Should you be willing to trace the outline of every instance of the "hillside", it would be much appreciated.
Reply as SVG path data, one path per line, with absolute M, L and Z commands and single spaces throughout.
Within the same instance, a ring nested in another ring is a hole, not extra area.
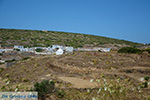
M 97 100 L 149 100 L 150 96 L 150 78 L 149 80 L 150 74 L 150 55 L 146 54 L 127 54 L 117 53 L 116 51 L 104 52 L 79 52 L 77 51 L 72 54 L 66 54 L 58 56 L 57 55 L 33 56 L 26 60 L 20 60 L 14 65 L 10 67 L 1 69 L 0 72 L 0 91 L 15 91 L 17 87 L 18 91 L 31 91 L 31 87 L 33 87 L 36 82 L 41 82 L 44 80 L 53 80 L 55 83 L 55 88 L 54 93 L 49 92 L 44 96 L 49 99 L 44 99 L 42 100 L 92 100 L 93 97 L 100 98 L 102 97 L 102 99 L 94 99 Z M 60 89 L 62 95 L 61 97 L 57 89 Z M 41 85 L 45 87 L 51 87 L 48 85 Z M 146 82 L 145 79 L 146 76 L 148 79 Z M 102 91 L 98 92 L 100 88 Z M 38 91 L 39 98 L 40 98 L 39 92 Z M 55 98 L 53 99 L 52 96 Z M 93 82 L 90 81 L 93 80 Z M 45 88 L 42 89 L 45 90 Z
M 48 31 L 30 30 L 26 30 L 8 29 L 0 29 L 0 43 L 2 46 L 5 45 L 9 46 L 13 45 L 17 45 L 34 46 L 49 46 L 53 44 L 63 45 L 76 47 L 91 46 L 98 46 L 106 44 L 112 44 L 117 47 L 119 45 L 125 45 L 136 46 L 140 46 L 141 44 L 128 41 L 116 39 L 99 36 L 90 35 L 75 33 L 62 32 L 52 31 Z

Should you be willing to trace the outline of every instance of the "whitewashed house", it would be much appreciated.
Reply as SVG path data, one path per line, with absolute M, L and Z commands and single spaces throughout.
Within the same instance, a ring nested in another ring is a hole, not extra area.
M 64 50 L 65 48 L 63 46 L 59 45 L 52 45 L 51 47 L 53 50 L 59 48 L 57 49 L 61 49 Z
M 24 46 L 19 46 L 15 45 L 14 48 L 14 49 L 18 49 L 23 52 L 34 52 L 36 54 L 53 54 L 60 55 L 64 53 L 64 52 L 67 53 L 72 53 L 74 49 L 73 47 L 64 47 L 60 45 L 53 45 L 50 47 L 36 47 L 28 48 L 24 48 Z M 36 52 L 36 49 L 42 49 L 42 52 Z M 0 51 L 1 53 L 2 51 L 3 50 Z
M 24 47 L 25 46 L 20 46 L 14 45 L 14 49 L 23 49 Z
M 73 47 L 65 47 L 65 53 L 72 53 L 74 49 Z
M 13 51 L 13 49 L 0 49 L 0 53 L 9 51 Z
M 62 55 L 64 53 L 63 49 L 59 48 L 56 52 L 56 55 Z
M 103 51 L 104 52 L 108 52 L 112 49 L 110 48 L 100 48 L 99 50 Z
M 50 47 L 49 47 L 45 49 L 47 50 L 45 51 L 52 52 L 53 52 L 53 49 Z
M 29 48 L 29 52 L 34 52 L 34 49 L 33 48 Z
M 4 60 L 0 60 L 0 63 L 4 63 L 5 61 Z
M 29 52 L 29 48 L 21 48 L 20 51 L 27 52 Z
M 2 53 L 4 50 L 5 49 L 0 49 L 0 53 Z

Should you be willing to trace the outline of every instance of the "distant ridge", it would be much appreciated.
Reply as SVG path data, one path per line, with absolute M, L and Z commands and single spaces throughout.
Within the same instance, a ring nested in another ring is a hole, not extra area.
M 142 44 L 134 42 L 126 41 L 127 40 L 122 40 L 111 38 L 99 36 L 85 34 L 75 33 L 65 32 L 53 31 L 41 30 L 43 31 L 37 30 L 33 30 L 15 29 L 0 29 L 0 43 L 3 47 L 3 45 L 7 46 L 16 45 L 35 46 L 49 46 L 54 44 L 70 46 L 77 47 L 90 46 L 95 47 L 108 45 L 108 44 L 112 46 L 122 46 L 124 45 L 137 47 L 135 46 L 141 46 Z

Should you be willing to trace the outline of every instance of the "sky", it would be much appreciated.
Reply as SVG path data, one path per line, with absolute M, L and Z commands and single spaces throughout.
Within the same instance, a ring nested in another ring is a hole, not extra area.
M 17 29 L 43 30 L 58 31 L 70 32 L 79 33 L 89 34 L 108 37 L 113 38 L 127 40 L 140 43 L 150 43 L 150 0 L 0 0 L 0 28 Z

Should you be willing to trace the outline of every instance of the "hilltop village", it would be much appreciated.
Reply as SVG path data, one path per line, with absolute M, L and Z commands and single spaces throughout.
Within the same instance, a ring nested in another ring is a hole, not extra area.
M 14 45 L 13 49 L 12 47 L 10 48 L 5 48 L 1 47 L 0 52 L 1 53 L 13 51 L 27 52 L 31 52 L 35 54 L 53 54 L 60 55 L 64 53 L 72 53 L 73 51 L 73 47 L 65 47 L 58 45 L 53 45 L 49 47 L 32 47 L 30 48 L 26 47 L 26 48 L 23 46 Z
M 12 47 L 10 48 L 4 47 L 4 48 L 0 46 L 0 53 L 8 52 L 13 51 L 17 50 L 15 51 L 27 52 L 31 52 L 37 54 L 52 54 L 61 55 L 65 53 L 67 54 L 68 53 L 73 53 L 73 51 L 101 51 L 108 52 L 112 49 L 110 48 L 101 48 L 97 47 L 91 48 L 78 48 L 76 49 L 72 47 L 57 45 L 53 45 L 49 47 L 32 47 L 30 48 L 26 47 L 26 48 L 23 46 L 14 45 L 13 49 Z
M 45 55 L 56 55 L 69 54 L 74 52 L 75 51 L 93 51 L 108 52 L 112 49 L 110 48 L 101 48 L 97 47 L 85 48 L 74 48 L 70 46 L 71 47 L 67 46 L 57 45 L 52 45 L 48 47 L 25 47 L 21 45 L 15 45 L 12 47 L 4 47 L 0 45 L 0 65 L 5 64 L 5 66 L 6 68 L 10 66 L 15 64 L 17 62 L 14 62 L 20 60 L 24 59 L 28 59 L 30 57 L 34 56 L 34 57 Z

